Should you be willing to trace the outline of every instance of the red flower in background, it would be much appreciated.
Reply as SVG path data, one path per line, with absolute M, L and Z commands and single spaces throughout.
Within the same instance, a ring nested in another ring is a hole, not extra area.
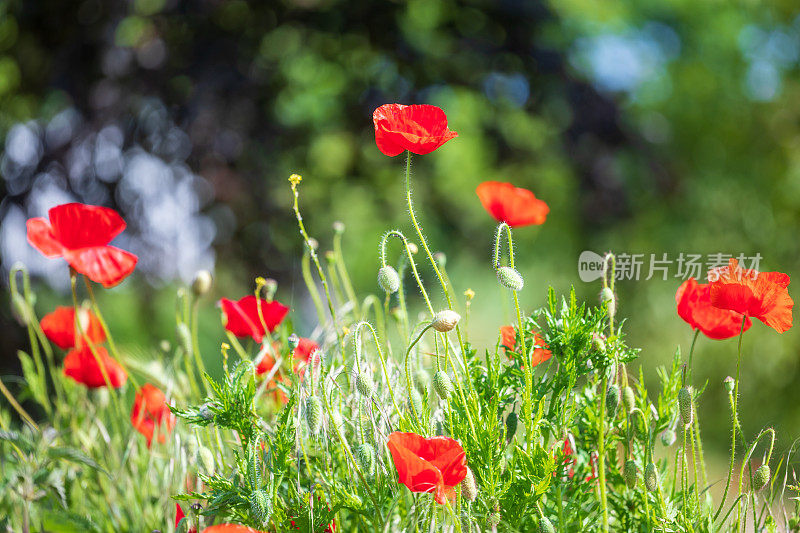
M 532 356 L 532 368 L 548 360 L 552 357 L 552 353 L 542 337 L 538 332 L 534 332 L 534 341 L 535 345 Z M 514 351 L 516 347 L 516 332 L 513 326 L 501 326 L 500 330 L 502 338 L 501 344 L 508 350 Z
M 440 504 L 455 497 L 454 488 L 466 477 L 466 459 L 464 450 L 458 442 L 450 438 L 439 436 L 428 438 L 412 433 L 395 432 L 390 434 L 387 445 L 393 458 L 399 477 L 399 482 L 407 486 L 412 492 L 435 493 L 435 501 Z
M 111 287 L 119 283 L 133 271 L 137 262 L 137 256 L 128 252 L 107 244 L 126 228 L 126 224 L 116 211 L 109 208 L 75 203 L 56 206 L 48 211 L 49 221 L 44 218 L 32 218 L 27 221 L 27 238 L 28 242 L 48 258 L 63 257 L 73 269 L 105 287 Z
M 262 531 L 251 528 L 246 526 L 235 524 L 226 523 L 224 524 L 219 524 L 208 527 L 204 529 L 202 533 L 267 533 Z
M 680 285 L 675 295 L 678 315 L 694 329 L 698 329 L 709 338 L 719 340 L 730 338 L 738 335 L 742 327 L 742 314 L 731 310 L 721 309 L 713 306 L 711 302 L 711 288 L 709 284 L 699 284 L 695 278 L 690 278 Z M 746 317 L 744 327 L 745 332 L 752 324 L 750 319 Z
M 93 354 L 90 347 L 85 346 L 80 348 L 76 348 L 68 352 L 65 358 L 63 371 L 65 375 L 90 388 L 107 387 L 100 364 Z M 125 371 L 108 353 L 104 347 L 96 347 L 94 348 L 112 387 L 117 388 L 121 387 L 127 380 L 127 375 Z
M 151 444 L 154 434 L 158 427 L 158 441 L 163 444 L 166 440 L 166 433 L 170 432 L 175 424 L 175 418 L 170 410 L 164 393 L 156 387 L 148 383 L 143 385 L 140 390 L 136 392 L 134 403 L 131 413 L 131 423 L 136 430 L 146 437 L 148 448 Z
M 219 300 L 225 319 L 225 329 L 229 331 L 238 337 L 252 337 L 255 342 L 261 343 L 266 332 L 270 333 L 283 321 L 290 309 L 276 301 L 268 301 L 264 299 L 258 299 L 253 295 L 248 295 L 236 301 L 225 298 Z M 259 316 L 259 301 L 261 309 L 261 316 Z M 263 324 L 261 319 L 263 316 Z
M 710 293 L 711 304 L 715 307 L 732 311 L 761 320 L 763 323 L 781 333 L 791 328 L 793 301 L 788 293 L 789 275 L 778 272 L 759 272 L 755 270 L 741 268 L 736 259 L 730 259 L 729 264 L 709 271 Z
M 59 306 L 52 312 L 44 316 L 40 322 L 40 326 L 48 339 L 62 349 L 68 349 L 81 346 L 85 343 L 83 338 L 76 339 L 79 333 L 75 321 L 75 312 L 73 307 Z M 78 314 L 82 328 L 85 332 L 85 339 L 94 344 L 99 344 L 104 342 L 106 338 L 99 320 L 89 309 L 81 309 Z
M 504 222 L 511 228 L 532 225 L 540 225 L 544 223 L 549 212 L 549 208 L 545 202 L 536 198 L 533 192 L 523 188 L 518 188 L 509 183 L 505 183 L 493 181 L 487 181 L 482 183 L 477 187 L 476 192 L 483 206 L 489 214 L 499 222 Z
M 175 528 L 177 532 L 180 522 L 185 516 L 184 512 L 178 503 L 176 503 L 176 509 Z M 197 533 L 197 530 L 194 526 L 188 529 L 187 533 Z
M 296 361 L 294 368 L 295 372 L 302 376 L 304 375 L 305 369 L 306 367 L 319 365 L 321 354 L 319 345 L 315 342 L 307 338 L 300 338 L 298 344 L 293 353 L 293 356 Z
M 448 141 L 458 136 L 457 132 L 448 130 L 447 118 L 442 109 L 432 105 L 414 105 L 386 104 L 379 107 L 374 111 L 373 116 L 376 143 L 380 151 L 386 156 L 396 156 L 407 150 L 418 155 L 428 154 L 441 146 Z

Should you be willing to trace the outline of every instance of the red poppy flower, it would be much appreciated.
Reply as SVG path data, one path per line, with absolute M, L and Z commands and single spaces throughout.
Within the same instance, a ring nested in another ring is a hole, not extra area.
M 678 315 L 694 329 L 698 329 L 709 338 L 720 340 L 730 338 L 738 335 L 742 326 L 742 315 L 734 311 L 716 308 L 712 305 L 710 296 L 711 288 L 709 284 L 699 284 L 695 278 L 690 278 L 681 284 L 675 295 Z M 744 330 L 749 329 L 752 324 L 749 318 L 745 318 Z
M 399 477 L 399 482 L 407 486 L 412 492 L 435 493 L 435 501 L 440 504 L 455 497 L 454 489 L 466 476 L 466 459 L 464 450 L 458 442 L 450 438 L 439 436 L 428 438 L 412 433 L 395 432 L 390 434 L 387 445 L 393 458 Z
M 321 354 L 319 345 L 315 342 L 306 338 L 300 338 L 298 344 L 293 353 L 293 356 L 296 361 L 294 368 L 295 372 L 302 376 L 304 376 L 305 368 L 312 365 L 316 366 L 320 364 L 321 360 Z
M 69 349 L 83 344 L 83 340 L 76 341 L 78 330 L 75 323 L 75 313 L 73 307 L 59 306 L 52 312 L 44 316 L 40 322 L 40 326 L 48 339 L 62 349 Z M 81 309 L 79 313 L 80 322 L 86 337 L 92 344 L 99 344 L 105 341 L 105 334 L 97 317 L 89 309 Z
M 568 467 L 565 480 L 573 478 L 575 473 L 574 467 L 577 463 L 577 458 L 574 457 L 575 451 L 575 446 L 574 437 L 570 434 L 568 434 L 564 441 L 561 452 L 564 458 L 561 464 Z M 555 476 L 556 472 L 552 475 Z
M 549 212 L 549 208 L 545 202 L 536 198 L 533 192 L 523 188 L 518 188 L 509 183 L 505 183 L 493 181 L 487 181 L 482 183 L 476 188 L 476 192 L 483 206 L 489 214 L 499 222 L 505 222 L 511 228 L 532 225 L 540 225 L 544 223 Z
M 789 275 L 778 272 L 759 272 L 755 270 L 741 268 L 736 259 L 730 259 L 729 265 L 710 270 L 708 276 L 710 283 L 710 297 L 712 305 L 717 308 L 731 310 L 761 320 L 763 323 L 781 333 L 791 328 L 793 300 L 788 293 Z
M 93 354 L 89 346 L 79 347 L 68 352 L 64 360 L 64 374 L 90 388 L 107 387 L 100 364 Z M 107 376 L 112 387 L 117 388 L 121 387 L 127 380 L 127 375 L 124 369 L 110 356 L 104 347 L 95 347 L 94 349 Z
M 27 221 L 27 240 L 44 255 L 51 258 L 63 257 L 73 269 L 105 287 L 111 287 L 119 283 L 133 271 L 137 262 L 137 256 L 128 252 L 107 244 L 126 228 L 126 224 L 116 211 L 109 208 L 75 203 L 70 203 L 57 206 L 48 211 L 49 221 L 44 218 L 32 218 Z
M 253 295 L 248 295 L 236 301 L 225 298 L 219 299 L 225 319 L 225 329 L 229 331 L 238 337 L 252 337 L 255 342 L 261 343 L 266 332 L 270 333 L 283 321 L 290 309 L 276 301 L 269 302 L 264 299 L 258 299 Z M 261 316 L 259 316 L 259 301 L 261 309 Z M 263 324 L 261 319 L 263 316 Z
M 148 446 L 150 446 L 155 432 L 158 427 L 158 441 L 163 444 L 166 440 L 166 433 L 170 432 L 175 424 L 175 417 L 171 412 L 164 393 L 156 387 L 148 383 L 143 385 L 140 390 L 136 392 L 134 403 L 131 413 L 131 423 L 136 430 L 146 437 Z
M 179 526 L 180 522 L 185 516 L 184 512 L 178 503 L 176 503 L 176 508 L 175 529 L 177 530 Z M 188 529 L 187 533 L 197 533 L 197 530 L 194 526 Z
M 374 111 L 373 116 L 376 143 L 380 151 L 386 156 L 396 156 L 407 150 L 418 155 L 428 154 L 441 146 L 448 141 L 458 136 L 457 132 L 448 130 L 447 118 L 442 109 L 432 105 L 414 105 L 386 104 L 379 107 Z
M 204 529 L 202 533 L 267 533 L 262 531 L 251 528 L 246 526 L 235 524 L 226 523 L 224 524 L 219 524 L 208 527 Z
M 534 341 L 535 345 L 533 350 L 532 359 L 532 368 L 548 360 L 552 357 L 552 353 L 549 349 L 544 340 L 538 332 L 534 332 Z M 508 350 L 514 351 L 516 346 L 516 333 L 513 326 L 501 326 L 500 330 L 502 338 L 501 344 Z

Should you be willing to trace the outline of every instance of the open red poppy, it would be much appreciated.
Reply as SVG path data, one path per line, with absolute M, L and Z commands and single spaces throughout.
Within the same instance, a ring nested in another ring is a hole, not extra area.
M 269 302 L 264 299 L 258 299 L 253 295 L 248 295 L 237 301 L 223 298 L 219 301 L 223 311 L 226 329 L 238 337 L 252 337 L 255 342 L 261 343 L 265 334 L 272 331 L 283 321 L 290 309 L 276 301 Z M 261 310 L 261 316 L 259 316 L 259 302 Z M 261 319 L 263 316 L 263 324 Z
M 534 332 L 534 342 L 535 344 L 532 355 L 532 368 L 548 360 L 552 357 L 552 353 L 542 337 L 538 332 Z M 513 326 L 507 325 L 500 328 L 502 338 L 501 343 L 508 351 L 514 351 L 516 347 L 516 332 Z
M 267 533 L 262 531 L 251 528 L 246 526 L 235 524 L 226 523 L 224 524 L 219 524 L 208 527 L 204 529 L 202 533 Z
M 761 320 L 763 323 L 781 333 L 791 328 L 793 300 L 788 293 L 789 275 L 778 272 L 759 272 L 755 270 L 741 268 L 736 259 L 730 259 L 729 264 L 709 271 L 710 293 L 711 304 L 715 307 L 734 311 Z
M 110 356 L 104 347 L 95 347 L 94 349 L 98 357 L 100 364 L 93 354 L 90 347 L 86 346 L 80 348 L 76 348 L 68 352 L 65 358 L 63 371 L 65 375 L 90 388 L 107 387 L 101 368 L 105 369 L 112 387 L 117 388 L 121 387 L 127 380 L 127 375 L 124 369 Z
M 79 337 L 79 331 L 75 322 L 75 312 L 73 307 L 59 306 L 52 312 L 44 316 L 40 322 L 40 326 L 48 339 L 62 349 L 68 349 L 83 346 L 85 339 L 94 344 L 101 344 L 106 338 L 99 319 L 88 309 L 81 309 L 78 314 L 81 326 L 85 334 L 85 338 Z
M 407 150 L 418 155 L 428 154 L 441 146 L 448 141 L 458 136 L 457 132 L 448 130 L 447 118 L 442 109 L 432 105 L 414 105 L 386 104 L 379 107 L 374 111 L 373 116 L 376 143 L 380 151 L 386 156 L 396 156 Z
M 148 447 L 151 445 L 154 434 L 158 429 L 158 441 L 163 444 L 166 440 L 166 433 L 170 432 L 175 424 L 175 418 L 170 410 L 164 393 L 153 385 L 148 383 L 143 385 L 136 393 L 131 414 L 131 422 L 134 428 L 146 438 Z
M 535 197 L 534 193 L 526 189 L 516 187 L 509 183 L 487 181 L 482 183 L 476 188 L 476 192 L 483 206 L 489 214 L 499 222 L 504 222 L 511 227 L 518 227 L 532 225 L 540 225 L 544 223 L 549 212 L 549 208 L 545 202 Z
M 730 338 L 738 335 L 742 327 L 742 314 L 735 311 L 714 307 L 711 302 L 711 288 L 709 284 L 699 284 L 695 278 L 690 278 L 680 285 L 675 295 L 678 315 L 694 329 L 698 329 L 709 338 L 720 340 Z M 746 317 L 744 327 L 745 332 L 752 324 L 750 319 Z
M 48 211 L 49 221 L 44 218 L 32 218 L 27 221 L 27 238 L 30 243 L 48 258 L 63 257 L 73 269 L 105 287 L 111 287 L 119 283 L 133 271 L 137 262 L 137 256 L 128 252 L 107 244 L 126 228 L 126 224 L 116 211 L 105 207 L 73 203 L 56 206 Z
M 441 436 L 426 438 L 414 433 L 395 432 L 390 434 L 387 445 L 393 458 L 399 477 L 399 483 L 406 485 L 412 492 L 435 493 L 435 502 L 442 504 L 456 497 L 454 489 L 466 476 L 466 459 L 464 450 L 458 442 L 453 439 Z

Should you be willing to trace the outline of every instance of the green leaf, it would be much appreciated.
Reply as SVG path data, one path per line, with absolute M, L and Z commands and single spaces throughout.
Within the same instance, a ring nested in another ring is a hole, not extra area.
M 98 471 L 110 476 L 107 471 L 103 468 L 95 461 L 81 451 L 73 448 L 61 447 L 55 447 L 47 450 L 48 457 L 53 460 L 58 460 L 60 459 L 83 464 Z
M 58 510 L 47 510 L 42 513 L 42 519 L 43 529 L 51 533 L 80 533 L 95 532 L 99 531 L 98 526 L 88 518 L 77 514 Z

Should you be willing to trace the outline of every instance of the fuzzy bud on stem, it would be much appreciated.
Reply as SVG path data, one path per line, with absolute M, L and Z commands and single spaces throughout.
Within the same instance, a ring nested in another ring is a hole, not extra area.
M 545 517 L 541 517 L 539 523 L 539 533 L 555 533 L 555 529 L 553 525 L 550 520 Z
M 607 304 L 607 309 L 609 317 L 612 318 L 616 315 L 616 298 L 612 290 L 608 287 L 604 287 L 600 293 L 600 297 L 601 303 Z
M 723 381 L 723 385 L 726 391 L 730 394 L 734 393 L 735 385 L 735 381 L 731 376 L 727 376 Z
M 213 281 L 211 273 L 207 270 L 199 270 L 194 277 L 191 286 L 192 291 L 197 298 L 209 292 L 212 286 Z
M 466 475 L 461 483 L 461 491 L 462 495 L 467 501 L 472 502 L 476 500 L 477 494 L 477 488 L 473 473 L 469 467 L 466 467 Z
M 318 434 L 322 425 L 323 412 L 321 400 L 315 396 L 310 396 L 306 401 L 306 419 L 308 427 L 312 434 Z
M 399 275 L 395 269 L 389 265 L 381 267 L 377 277 L 379 286 L 383 289 L 386 294 L 392 294 L 398 291 L 400 287 L 400 280 Z
M 645 485 L 648 491 L 653 492 L 657 491 L 659 486 L 658 471 L 654 463 L 650 461 L 647 465 L 645 469 L 644 476 Z
M 636 402 L 635 395 L 632 388 L 629 386 L 624 386 L 622 393 L 622 397 L 627 413 L 630 414 L 632 413 L 636 406 Z
M 763 464 L 757 469 L 753 475 L 752 485 L 752 489 L 756 492 L 760 491 L 766 487 L 769 482 L 771 478 L 771 471 L 769 465 Z
M 444 333 L 453 330 L 460 320 L 460 315 L 454 311 L 450 310 L 444 310 L 437 313 L 432 320 L 431 325 L 436 331 Z
M 440 398 L 447 399 L 453 393 L 454 389 L 453 385 L 448 375 L 445 371 L 439 370 L 434 374 L 433 383 L 433 387 Z
M 606 408 L 608 412 L 609 417 L 614 418 L 615 415 L 620 402 L 620 389 L 615 384 L 611 384 L 608 388 L 606 394 Z
M 693 406 L 691 390 L 687 387 L 682 387 L 678 393 L 678 401 L 681 420 L 684 426 L 687 427 L 691 425 L 693 421 Z
M 497 278 L 501 285 L 513 291 L 519 291 L 523 289 L 524 285 L 524 279 L 518 271 L 508 266 L 503 266 L 496 269 Z
M 624 468 L 624 476 L 625 482 L 628 487 L 632 489 L 635 487 L 638 475 L 638 468 L 633 458 L 626 461 Z

